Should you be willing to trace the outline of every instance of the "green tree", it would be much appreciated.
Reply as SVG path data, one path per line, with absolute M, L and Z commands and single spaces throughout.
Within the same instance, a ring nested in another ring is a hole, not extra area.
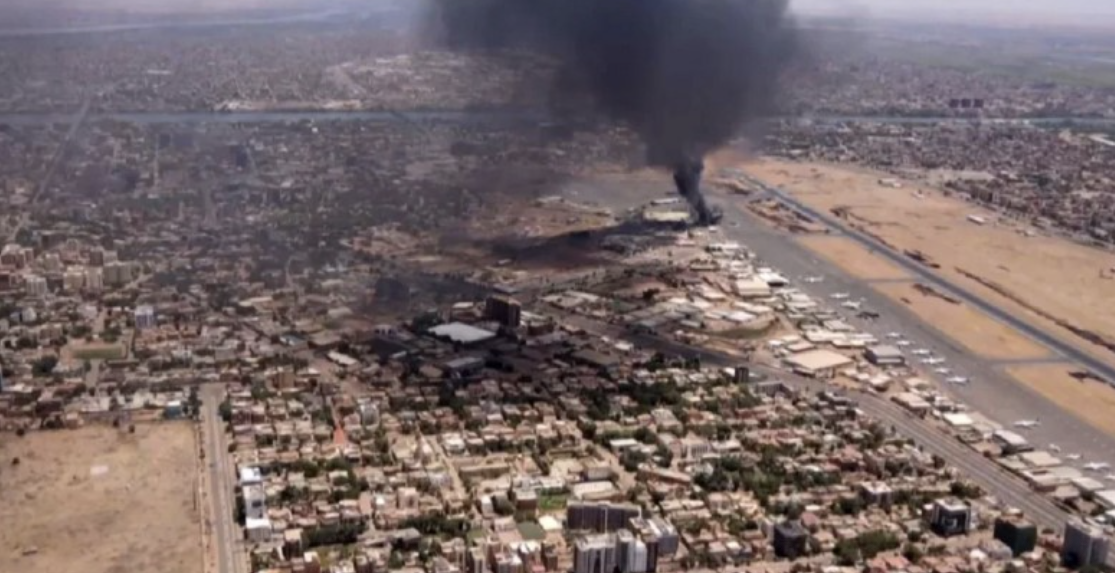
M 219 405 L 218 410 L 219 414 L 223 421 L 227 422 L 231 421 L 232 411 L 232 407 L 230 401 L 226 400 Z
M 48 376 L 54 370 L 58 363 L 58 359 L 57 356 L 51 355 L 47 355 L 41 357 L 34 362 L 32 367 L 33 373 L 37 376 Z

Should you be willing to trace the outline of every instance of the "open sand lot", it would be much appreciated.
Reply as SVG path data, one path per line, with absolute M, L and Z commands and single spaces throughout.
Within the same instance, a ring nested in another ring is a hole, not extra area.
M 0 564 L 0 570 L 30 573 L 124 573 L 134 571 L 159 571 L 167 573 L 200 573 L 203 558 L 197 512 L 194 507 L 197 448 L 192 427 L 186 423 L 138 424 L 134 436 L 109 427 L 95 426 L 70 431 L 32 432 L 21 438 L 8 433 L 0 437 Z M 20 458 L 20 465 L 11 465 L 14 457 Z M 38 553 L 22 554 L 33 547 Z
M 826 213 L 842 206 L 847 211 L 847 223 L 877 236 L 897 250 L 919 250 L 941 266 L 939 272 L 955 283 L 1021 317 L 1108 363 L 1115 365 L 1115 353 L 1077 335 L 1056 320 L 1115 341 L 1115 279 L 1111 279 L 1115 254 L 1049 236 L 1024 236 L 1021 224 L 999 222 L 995 214 L 916 181 L 901 180 L 901 189 L 879 183 L 891 176 L 860 168 L 768 159 L 749 162 L 745 169 L 765 182 L 783 189 L 813 207 Z M 981 226 L 966 220 L 971 213 L 985 217 L 990 223 Z
M 976 355 L 993 359 L 1010 360 L 1044 358 L 1050 356 L 1050 352 L 1042 346 L 979 311 L 964 304 L 955 304 L 937 296 L 919 291 L 912 282 L 894 284 L 876 285 L 876 289 L 905 306 L 921 319 L 932 325 Z
M 1115 435 L 1115 418 L 1111 414 L 1115 409 L 1115 389 L 1108 385 L 1094 380 L 1080 380 L 1070 375 L 1071 367 L 1064 365 L 1043 365 L 1035 366 L 1009 368 L 1008 373 L 1017 380 L 1037 392 L 1051 402 L 1065 410 L 1074 413 L 1078 418 L 1111 435 Z
M 800 237 L 798 241 L 856 278 L 867 280 L 886 280 L 911 278 L 910 273 L 877 255 L 847 237 L 817 235 Z

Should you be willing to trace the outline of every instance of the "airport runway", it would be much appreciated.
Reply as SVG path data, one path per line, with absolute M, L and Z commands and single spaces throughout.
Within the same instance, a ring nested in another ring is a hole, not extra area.
M 798 201 L 784 191 L 752 181 L 785 205 L 804 213 L 905 269 L 922 281 L 956 296 L 965 302 L 1004 324 L 1038 342 L 1057 354 L 1084 366 L 1106 379 L 1110 383 L 1115 384 L 1115 369 L 1023 320 L 1003 310 L 953 283 L 868 235 L 842 225 L 833 217 L 817 211 Z
M 1115 472 L 1115 439 L 1055 405 L 1009 376 L 1002 369 L 1010 363 L 986 359 L 973 355 L 940 331 L 920 319 L 901 304 L 874 290 L 869 283 L 852 277 L 795 241 L 792 234 L 774 229 L 742 207 L 742 202 L 721 196 L 718 201 L 725 209 L 726 216 L 721 231 L 727 238 L 744 244 L 772 266 L 786 273 L 796 287 L 838 311 L 845 311 L 830 296 L 835 293 L 848 293 L 852 299 L 865 301 L 863 307 L 881 313 L 879 320 L 867 321 L 856 318 L 854 311 L 841 312 L 849 323 L 886 341 L 887 333 L 898 332 L 913 343 L 906 350 L 924 348 L 947 360 L 941 365 L 953 371 L 946 376 L 960 375 L 971 379 L 966 387 L 944 383 L 945 377 L 914 361 L 913 368 L 925 378 L 938 382 L 943 391 L 992 420 L 1023 435 L 1039 450 L 1055 444 L 1062 450 L 1061 459 L 1068 465 L 1083 469 L 1084 464 L 1091 462 L 1112 463 L 1111 470 L 1085 473 L 1098 479 Z M 1028 429 L 1012 427 L 1016 420 L 1040 420 L 1040 427 Z M 819 283 L 806 283 L 803 277 L 820 276 L 825 279 Z M 924 269 L 908 269 L 919 280 Z M 1081 454 L 1081 459 L 1073 461 L 1066 459 L 1067 454 Z M 903 266 L 916 265 L 913 261 L 905 260 Z

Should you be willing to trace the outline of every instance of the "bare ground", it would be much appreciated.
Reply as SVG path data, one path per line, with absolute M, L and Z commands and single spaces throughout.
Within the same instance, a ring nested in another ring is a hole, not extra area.
M 1042 346 L 981 312 L 966 305 L 952 302 L 929 289 L 919 289 L 917 284 L 887 284 L 874 287 L 889 297 L 903 304 L 921 319 L 934 326 L 976 355 L 987 358 L 1005 360 L 1033 359 L 1049 357 L 1050 353 Z
M 1074 369 L 1064 365 L 1045 365 L 1039 366 L 1008 368 L 1008 373 L 1021 383 L 1032 389 L 1053 403 L 1091 425 L 1111 435 L 1115 435 L 1115 418 L 1110 415 L 1115 410 L 1115 389 L 1104 383 L 1086 379 L 1080 379 L 1071 375 Z
M 835 236 L 808 236 L 797 239 L 800 243 L 832 262 L 854 277 L 866 280 L 885 280 L 911 278 L 910 273 L 866 249 L 848 238 Z
M 946 194 L 919 181 L 903 180 L 901 189 L 878 183 L 893 176 L 855 167 L 767 159 L 748 162 L 747 170 L 766 183 L 782 188 L 819 211 L 843 213 L 846 224 L 870 233 L 899 251 L 918 252 L 934 265 L 943 276 L 1005 310 L 1019 316 L 1101 360 L 1115 365 L 1115 353 L 1096 340 L 1115 341 L 1115 305 L 1110 305 L 1115 286 L 1110 270 L 1115 267 L 1115 254 L 1043 234 L 1017 221 L 999 221 L 997 214 Z M 966 218 L 976 213 L 990 222 L 985 225 L 975 225 Z
M 21 438 L 8 433 L 0 437 L 0 540 L 0 570 L 28 573 L 125 573 L 133 571 L 160 571 L 166 573 L 201 573 L 203 560 L 198 515 L 195 505 L 197 450 L 193 428 L 187 423 L 138 424 L 135 435 L 99 425 L 70 431 L 33 432 Z

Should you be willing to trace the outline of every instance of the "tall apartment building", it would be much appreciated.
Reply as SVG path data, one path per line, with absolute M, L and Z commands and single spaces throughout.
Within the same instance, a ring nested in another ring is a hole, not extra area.
M 41 297 L 46 296 L 49 291 L 47 280 L 43 277 L 36 275 L 30 275 L 25 278 L 24 284 L 25 292 L 29 297 Z
M 930 518 L 930 526 L 934 532 L 943 537 L 967 534 L 972 528 L 972 510 L 968 504 L 956 499 L 940 499 L 933 502 Z
M 680 543 L 678 532 L 675 526 L 661 517 L 654 517 L 646 519 L 638 518 L 631 520 L 630 526 L 648 545 L 648 551 L 653 543 L 655 555 L 671 556 L 677 553 Z
M 613 573 L 617 563 L 617 545 L 615 536 L 611 534 L 600 534 L 582 537 L 576 540 L 574 548 L 574 573 Z
M 84 276 L 85 289 L 93 292 L 103 290 L 104 286 L 104 282 L 103 271 L 99 268 L 94 267 L 85 269 L 85 278 Z
M 1110 538 L 1102 528 L 1076 519 L 1069 521 L 1066 525 L 1061 554 L 1061 561 L 1066 567 L 1077 568 L 1092 565 L 1102 565 L 1106 564 L 1110 546 Z
M 617 564 L 621 573 L 646 573 L 648 569 L 647 555 L 647 544 L 628 530 L 621 530 L 616 533 L 617 555 Z
M 588 530 L 598 532 L 613 532 L 628 527 L 630 520 L 641 517 L 641 509 L 638 505 L 626 504 L 574 502 L 567 506 L 567 528 L 571 530 Z
M 76 293 L 82 290 L 85 285 L 85 269 L 78 267 L 71 267 L 66 270 L 63 276 L 64 291 L 67 293 Z
M 513 298 L 502 295 L 493 295 L 486 300 L 485 313 L 488 319 L 496 320 L 501 326 L 511 328 L 516 328 L 520 326 L 521 322 L 521 304 Z
M 146 305 L 141 305 L 134 310 L 134 317 L 135 329 L 140 330 L 154 328 L 157 324 L 155 311 L 153 307 Z

